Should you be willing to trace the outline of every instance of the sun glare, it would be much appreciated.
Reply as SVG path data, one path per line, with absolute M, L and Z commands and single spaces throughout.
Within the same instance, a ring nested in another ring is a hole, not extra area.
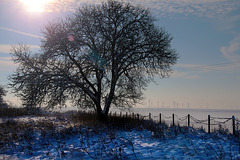
M 52 0 L 19 0 L 24 4 L 24 8 L 25 7 L 27 11 L 32 12 L 42 12 L 46 11 L 47 4 L 48 6 Z

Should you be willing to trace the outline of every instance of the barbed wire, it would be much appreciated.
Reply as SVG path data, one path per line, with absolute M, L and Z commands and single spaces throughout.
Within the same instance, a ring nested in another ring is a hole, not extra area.
M 230 120 L 232 120 L 232 118 L 225 118 L 225 121 L 218 121 L 214 119 L 213 122 L 221 123 L 225 123 L 229 121 Z
M 181 121 L 186 121 L 188 117 L 188 115 L 186 116 L 181 117 L 181 119 L 178 115 L 174 115 Z
M 212 121 L 214 122 L 209 124 L 211 125 L 219 125 L 224 124 L 231 120 L 232 119 L 227 119 L 227 120 L 222 122 L 220 121 Z M 218 123 L 213 123 L 216 122 Z
M 231 119 L 233 118 L 228 118 L 216 117 L 212 117 L 212 116 L 210 117 L 214 120 L 215 119 L 223 119 L 228 120 L 226 119 Z
M 197 119 L 190 115 L 190 119 L 197 123 L 203 123 L 208 121 L 208 119 L 205 120 L 201 120 Z
M 174 113 L 172 116 L 167 116 L 161 113 L 158 115 L 151 114 L 151 113 L 147 115 L 142 115 L 138 113 L 134 115 L 138 115 L 138 118 L 149 120 L 151 120 L 155 122 L 163 121 L 167 120 L 168 122 L 172 121 L 168 119 L 172 119 L 174 115 L 174 117 L 176 121 L 175 123 L 179 123 L 186 122 L 187 124 L 188 120 L 190 120 L 192 125 L 194 121 L 194 123 L 202 125 L 202 128 L 204 125 L 209 126 L 217 126 L 225 124 L 234 118 L 235 122 L 235 127 L 238 128 L 240 123 L 240 119 L 234 117 L 234 116 L 230 118 L 217 117 L 213 117 L 211 116 L 207 119 L 198 119 L 190 115 L 182 116 L 184 117 L 180 117 Z M 128 115 L 131 116 L 131 114 Z M 210 119 L 210 123 L 209 121 Z M 188 119 L 189 118 L 191 119 Z
M 171 116 L 168 117 L 162 114 L 160 115 L 166 119 L 171 119 L 173 117 Z

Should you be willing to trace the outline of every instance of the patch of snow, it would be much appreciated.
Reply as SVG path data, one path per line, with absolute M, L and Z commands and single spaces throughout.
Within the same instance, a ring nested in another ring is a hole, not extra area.
M 154 133 L 146 129 L 138 130 L 134 129 L 130 130 L 116 129 L 100 129 L 83 126 L 73 128 L 67 127 L 63 124 L 59 124 L 61 125 L 54 130 L 50 130 L 46 132 L 38 130 L 33 130 L 25 131 L 26 138 L 18 141 L 9 142 L 9 144 L 4 144 L 3 148 L 0 148 L 0 159 L 11 159 L 15 160 L 22 159 L 240 159 L 239 148 L 239 142 L 233 136 L 215 133 L 210 134 L 200 131 L 192 130 L 176 134 L 174 133 L 174 129 L 169 128 L 165 131 L 164 136 L 157 138 L 153 137 Z M 22 117 L 13 120 L 36 123 L 38 121 L 45 121 L 45 120 L 57 122 L 57 119 L 53 117 Z

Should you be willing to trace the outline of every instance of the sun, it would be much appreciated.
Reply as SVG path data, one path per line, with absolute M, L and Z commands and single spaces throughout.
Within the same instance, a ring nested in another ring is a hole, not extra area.
M 27 11 L 32 12 L 44 12 L 46 9 L 47 5 L 49 5 L 52 0 L 20 0 L 20 2 L 22 2 Z

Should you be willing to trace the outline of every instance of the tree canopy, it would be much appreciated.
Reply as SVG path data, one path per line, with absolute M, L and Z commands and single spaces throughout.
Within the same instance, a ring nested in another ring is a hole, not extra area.
M 154 23 L 154 19 L 149 10 L 138 6 L 134 6 L 128 3 L 109 0 L 99 5 L 89 5 L 81 7 L 72 15 L 64 19 L 58 19 L 51 22 L 42 29 L 44 39 L 42 39 L 41 52 L 37 53 L 31 53 L 28 47 L 24 45 L 13 47 L 12 52 L 15 61 L 19 66 L 14 74 L 10 77 L 12 86 L 17 95 L 21 97 L 25 105 L 44 105 L 50 107 L 63 105 L 69 101 L 76 107 L 95 109 L 100 119 L 107 116 L 111 105 L 120 108 L 128 108 L 142 100 L 143 92 L 149 82 L 153 80 L 154 76 L 158 75 L 162 78 L 169 76 L 171 72 L 171 66 L 175 64 L 178 58 L 177 52 L 171 48 L 171 44 L 172 37 L 162 28 L 157 27 Z

